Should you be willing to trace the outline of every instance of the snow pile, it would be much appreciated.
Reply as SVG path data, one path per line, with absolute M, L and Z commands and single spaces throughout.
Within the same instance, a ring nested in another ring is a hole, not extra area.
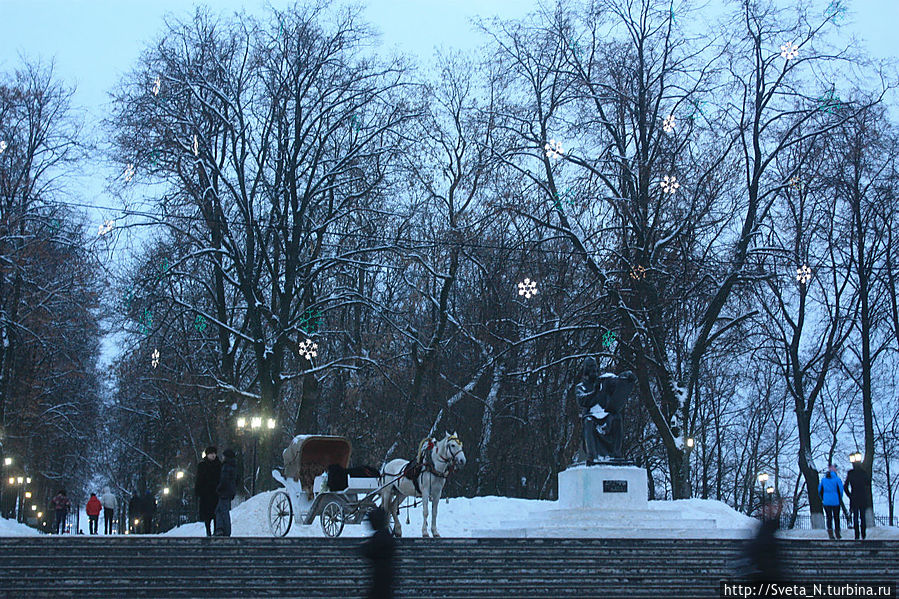
M 684 519 L 714 519 L 718 529 L 751 529 L 757 526 L 759 521 L 737 511 L 725 503 L 717 500 L 707 500 L 695 498 L 671 501 L 649 501 L 649 509 L 664 510 L 677 510 Z
M 36 536 L 41 534 L 40 532 L 33 528 L 17 522 L 13 520 L 0 518 L 0 537 Z
M 481 536 L 478 531 L 503 528 L 509 520 L 534 519 L 549 510 L 556 510 L 560 506 L 554 501 L 487 496 L 471 498 L 460 497 L 441 500 L 438 511 L 438 530 L 443 537 L 468 537 Z M 690 499 L 674 501 L 650 501 L 647 509 L 670 513 L 675 510 L 685 519 L 714 519 L 718 529 L 743 529 L 750 530 L 758 524 L 756 520 L 734 510 L 722 502 L 711 500 Z M 270 537 L 268 509 L 274 490 L 257 495 L 231 510 L 232 536 L 255 537 Z M 418 537 L 421 533 L 422 511 L 420 505 L 414 508 L 401 510 L 400 515 L 404 536 Z M 311 525 L 298 524 L 294 522 L 287 536 L 296 537 L 324 537 L 320 521 L 317 517 Z M 203 523 L 191 523 L 176 528 L 164 534 L 174 536 L 202 536 L 206 534 Z M 351 537 L 367 536 L 371 532 L 367 525 L 347 525 L 340 536 Z M 411 523 L 405 524 L 407 512 Z M 584 526 L 589 527 L 592 523 L 584 521 Z M 301 505 L 300 512 L 309 508 Z

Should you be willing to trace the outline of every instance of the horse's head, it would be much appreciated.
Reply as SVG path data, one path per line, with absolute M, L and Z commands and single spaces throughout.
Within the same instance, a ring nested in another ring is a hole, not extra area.
M 456 465 L 460 466 L 464 466 L 466 462 L 461 440 L 455 432 L 451 434 L 447 431 L 442 442 L 444 446 L 444 455 Z

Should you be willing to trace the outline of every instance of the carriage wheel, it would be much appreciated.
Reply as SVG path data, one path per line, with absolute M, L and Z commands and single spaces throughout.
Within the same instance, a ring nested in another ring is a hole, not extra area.
M 323 532 L 329 537 L 336 537 L 340 535 L 343 529 L 345 521 L 343 506 L 338 500 L 330 500 L 324 507 L 321 513 L 320 519 Z
M 289 495 L 284 491 L 278 491 L 271 498 L 269 508 L 270 529 L 273 535 L 277 537 L 284 537 L 289 531 L 293 521 L 293 513 L 292 504 Z

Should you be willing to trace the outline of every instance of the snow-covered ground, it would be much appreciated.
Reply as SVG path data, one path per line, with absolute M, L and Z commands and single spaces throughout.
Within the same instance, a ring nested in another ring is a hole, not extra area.
M 40 532 L 33 528 L 9 519 L 0 518 L 0 537 L 36 536 L 42 534 Z
M 558 509 L 558 503 L 553 501 L 488 496 L 471 498 L 452 498 L 448 500 L 441 500 L 438 512 L 438 531 L 444 537 L 472 537 L 480 535 L 479 531 L 502 528 L 505 522 L 539 516 L 541 512 Z M 669 512 L 674 508 L 686 519 L 714 519 L 717 527 L 721 529 L 750 529 L 756 525 L 757 521 L 734 510 L 725 504 L 714 500 L 690 499 L 675 501 L 649 501 L 649 509 Z M 260 494 L 244 502 L 232 510 L 232 535 L 250 537 L 257 536 L 270 537 L 268 507 L 274 491 Z M 405 536 L 417 537 L 421 535 L 422 512 L 419 506 L 411 510 L 401 509 L 401 521 Z M 293 524 L 287 536 L 308 537 L 325 537 L 317 518 L 312 525 Z M 191 523 L 174 529 L 164 534 L 175 536 L 201 536 L 206 534 L 203 523 Z M 367 536 L 371 533 L 367 525 L 345 525 L 342 536 L 353 537 Z M 407 512 L 410 522 L 406 523 Z

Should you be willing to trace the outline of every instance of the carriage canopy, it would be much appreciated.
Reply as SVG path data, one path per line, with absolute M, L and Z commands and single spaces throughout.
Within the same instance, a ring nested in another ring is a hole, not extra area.
M 284 462 L 284 475 L 299 481 L 304 492 L 311 493 L 315 477 L 321 474 L 331 465 L 336 464 L 344 468 L 348 467 L 352 449 L 351 443 L 345 438 L 338 436 L 316 435 L 297 435 L 282 454 Z

